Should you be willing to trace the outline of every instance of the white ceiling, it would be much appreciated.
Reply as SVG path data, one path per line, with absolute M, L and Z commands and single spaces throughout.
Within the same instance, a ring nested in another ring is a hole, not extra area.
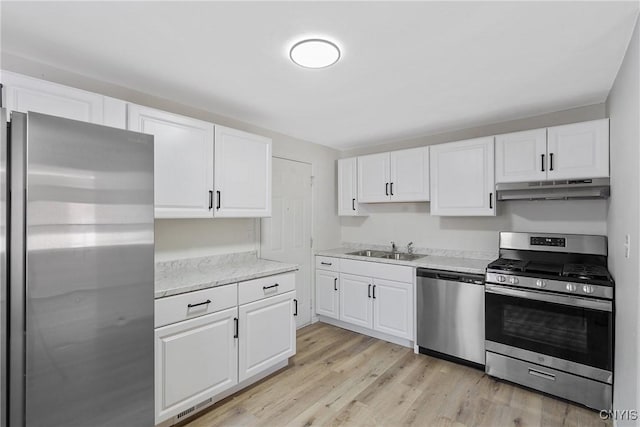
M 1 50 L 92 77 L 204 109 L 313 142 L 343 149 L 502 121 L 605 101 L 618 71 L 638 13 L 638 2 L 166 2 L 50 2 L 34 4 L 2 1 Z M 342 58 L 335 66 L 320 70 L 307 70 L 294 65 L 286 55 L 292 43 L 305 36 L 327 36 L 342 47 Z

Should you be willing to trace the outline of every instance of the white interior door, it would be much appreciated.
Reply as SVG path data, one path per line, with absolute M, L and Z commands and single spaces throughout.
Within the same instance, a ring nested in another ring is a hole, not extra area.
M 297 264 L 301 267 L 296 273 L 296 286 L 298 305 L 297 328 L 311 323 L 311 171 L 311 164 L 279 158 L 273 158 L 272 167 L 273 172 L 272 193 L 272 216 L 268 218 L 263 218 L 261 225 L 261 257 L 272 260 Z

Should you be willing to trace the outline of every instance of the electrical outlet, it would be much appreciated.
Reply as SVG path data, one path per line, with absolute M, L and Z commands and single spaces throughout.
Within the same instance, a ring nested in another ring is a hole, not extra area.
M 625 258 L 629 258 L 630 257 L 630 253 L 631 241 L 630 234 L 626 234 L 625 236 L 624 247 L 624 254 Z

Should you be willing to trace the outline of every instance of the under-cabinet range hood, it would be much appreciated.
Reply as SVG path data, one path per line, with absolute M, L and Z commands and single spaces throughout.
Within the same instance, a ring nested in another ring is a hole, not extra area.
M 514 183 L 502 183 L 496 184 L 496 188 L 497 200 L 557 200 L 580 199 L 604 199 L 609 197 L 610 193 L 610 182 L 609 178 L 595 178 L 593 179 L 571 180 L 543 181 Z

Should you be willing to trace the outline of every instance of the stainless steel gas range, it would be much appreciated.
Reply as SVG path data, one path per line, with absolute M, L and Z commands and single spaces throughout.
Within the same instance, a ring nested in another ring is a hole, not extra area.
M 605 236 L 523 233 L 501 232 L 500 237 L 500 257 L 487 266 L 485 285 L 485 323 L 486 373 L 490 375 L 585 405 L 598 410 L 610 409 L 612 404 L 612 389 L 614 316 L 613 311 L 614 283 L 607 269 L 607 241 Z

